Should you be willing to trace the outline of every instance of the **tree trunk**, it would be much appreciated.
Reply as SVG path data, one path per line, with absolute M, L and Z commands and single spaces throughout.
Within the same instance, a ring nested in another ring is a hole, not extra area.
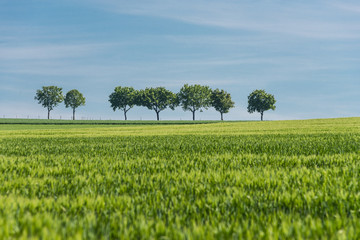
M 75 108 L 73 108 L 73 120 L 75 120 Z
M 263 121 L 263 113 L 265 112 L 261 112 L 261 121 Z
M 127 114 L 126 116 L 127 111 L 124 110 L 124 115 L 126 121 L 127 119 Z
M 195 121 L 195 111 L 192 111 L 193 115 L 193 121 Z
M 48 108 L 48 121 L 50 118 L 50 110 Z
M 159 113 L 160 112 L 156 111 L 157 117 L 157 121 L 159 121 Z

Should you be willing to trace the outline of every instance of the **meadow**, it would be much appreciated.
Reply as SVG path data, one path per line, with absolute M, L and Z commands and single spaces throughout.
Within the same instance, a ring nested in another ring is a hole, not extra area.
M 190 122 L 159 124 L 121 124 L 117 125 L 95 124 L 24 124 L 0 124 L 0 238 L 5 239 L 360 239 L 360 118 L 258 122 L 205 122 L 201 124 L 185 124 Z

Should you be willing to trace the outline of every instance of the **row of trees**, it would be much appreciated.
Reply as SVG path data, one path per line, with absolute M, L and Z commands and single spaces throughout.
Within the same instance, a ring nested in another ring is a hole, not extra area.
M 64 101 L 66 108 L 71 107 L 73 110 L 73 120 L 75 120 L 75 109 L 79 107 L 80 106 L 85 105 L 85 98 L 82 93 L 75 89 L 71 90 L 64 96 L 62 92 L 62 88 L 60 88 L 56 86 L 44 86 L 41 90 L 37 90 L 36 95 L 34 99 L 37 100 L 39 104 L 43 104 L 41 105 L 48 110 L 48 119 L 50 119 L 50 111 L 59 104 Z
M 221 116 L 221 120 L 223 120 L 223 114 L 228 113 L 230 109 L 234 107 L 234 103 L 231 98 L 230 94 L 223 90 L 217 89 L 213 90 L 208 86 L 196 85 L 191 85 L 185 84 L 176 94 L 163 87 L 149 88 L 142 90 L 136 90 L 131 87 L 123 87 L 119 86 L 115 88 L 113 93 L 110 94 L 109 99 L 111 107 L 114 111 L 118 109 L 123 111 L 125 120 L 127 120 L 127 112 L 135 106 L 141 106 L 146 107 L 151 110 L 155 111 L 158 121 L 160 118 L 160 112 L 168 108 L 174 110 L 177 106 L 181 106 L 183 110 L 192 112 L 193 120 L 195 120 L 195 112 L 212 107 L 219 112 Z M 85 104 L 85 98 L 78 90 L 74 89 L 70 91 L 64 96 L 62 92 L 62 88 L 55 86 L 45 86 L 36 92 L 35 100 L 48 110 L 48 120 L 50 117 L 50 111 L 60 103 L 64 101 L 67 108 L 70 107 L 73 109 L 73 120 L 75 120 L 75 109 Z M 262 121 L 264 112 L 270 109 L 275 110 L 275 99 L 273 95 L 267 93 L 263 90 L 254 90 L 248 97 L 248 113 L 259 112 L 261 116 Z
M 223 120 L 223 114 L 229 112 L 230 108 L 234 108 L 234 103 L 231 99 L 230 94 L 223 90 L 218 89 L 214 90 L 207 86 L 185 84 L 181 89 L 179 93 L 176 94 L 163 87 L 147 88 L 144 90 L 136 90 L 131 87 L 116 87 L 109 97 L 109 101 L 114 111 L 117 109 L 122 110 L 126 121 L 127 119 L 127 113 L 133 106 L 141 106 L 146 107 L 151 110 L 155 111 L 158 121 L 160 118 L 160 112 L 168 108 L 174 110 L 177 106 L 181 106 L 184 111 L 191 111 L 193 116 L 193 120 L 195 120 L 195 115 L 196 111 L 213 107 L 221 114 L 221 120 Z

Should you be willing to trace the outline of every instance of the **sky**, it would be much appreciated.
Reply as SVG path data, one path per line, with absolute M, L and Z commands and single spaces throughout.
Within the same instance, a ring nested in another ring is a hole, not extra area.
M 86 97 L 86 105 L 77 109 L 77 119 L 123 119 L 123 112 L 112 110 L 108 101 L 109 96 L 116 86 L 131 86 L 137 89 L 149 87 L 164 87 L 176 93 L 185 84 L 199 84 L 221 89 L 230 93 L 236 107 L 224 116 L 225 120 L 259 120 L 260 114 L 247 112 L 247 97 L 254 89 L 262 89 L 274 95 L 276 100 L 276 110 L 264 112 L 264 120 L 280 120 L 349 117 L 360 116 L 360 2 L 353 0 L 304 0 L 300 1 L 278 0 L 140 0 L 133 1 L 124 0 L 0 0 L 0 118 L 47 118 L 47 111 L 34 98 L 37 88 L 54 85 L 63 88 L 63 94 L 76 88 Z M 156 120 L 156 113 L 143 107 L 135 107 L 128 112 L 128 120 Z M 192 114 L 178 107 L 175 111 L 167 109 L 160 113 L 161 120 L 192 120 Z M 51 119 L 70 119 L 73 112 L 62 103 L 51 112 Z M 219 120 L 221 115 L 212 108 L 196 114 L 199 120 Z

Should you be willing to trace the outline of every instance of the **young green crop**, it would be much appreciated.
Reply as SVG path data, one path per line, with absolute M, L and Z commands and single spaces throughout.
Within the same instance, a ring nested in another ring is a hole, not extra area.
M 327 238 L 332 239 L 358 239 L 360 235 L 360 186 L 359 182 L 360 118 L 296 121 L 218 123 L 199 125 L 132 125 L 110 126 L 71 125 L 67 126 L 51 125 L 0 125 L 0 234 L 3 238 L 84 239 L 264 239 L 292 238 L 311 239 Z

